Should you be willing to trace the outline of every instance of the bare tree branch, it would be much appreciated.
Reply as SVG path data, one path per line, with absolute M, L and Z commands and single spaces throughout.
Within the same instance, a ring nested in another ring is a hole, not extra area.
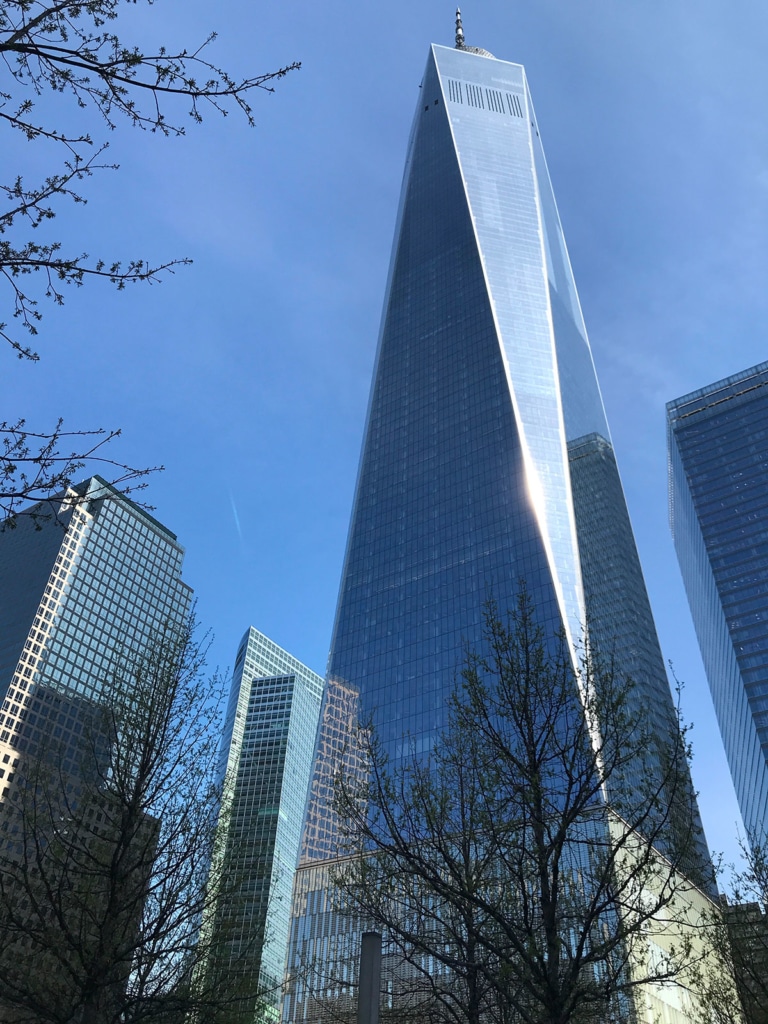
M 161 631 L 143 653 L 117 653 L 97 703 L 80 698 L 63 688 L 37 687 L 31 698 L 41 725 L 11 738 L 15 773 L 0 803 L 0 1006 L 3 1018 L 21 1024 L 180 1024 L 193 1018 L 207 1024 L 252 1020 L 259 1003 L 258 980 L 244 976 L 226 953 L 227 919 L 214 911 L 234 880 L 216 875 L 220 792 L 217 770 L 221 681 L 203 674 L 206 645 L 195 643 L 187 629 Z M 69 722 L 67 739 L 56 739 L 55 721 Z
M 93 115 L 111 131 L 121 118 L 134 127 L 171 136 L 183 135 L 186 127 L 175 115 L 169 119 L 165 106 L 187 100 L 187 115 L 198 124 L 206 107 L 222 115 L 237 110 L 251 126 L 255 122 L 249 100 L 254 91 L 273 92 L 275 82 L 300 66 L 295 62 L 265 73 L 236 78 L 207 58 L 216 33 L 212 33 L 196 48 L 145 50 L 112 31 L 123 0 L 0 0 L 0 128 L 20 132 L 27 139 L 51 150 L 52 172 L 31 184 L 21 172 L 0 183 L 0 286 L 4 286 L 6 316 L 0 307 L 0 336 L 21 360 L 38 360 L 32 340 L 37 336 L 42 315 L 39 306 L 42 297 L 63 305 L 66 286 L 81 286 L 88 280 L 104 279 L 119 289 L 138 282 L 156 283 L 190 259 L 182 258 L 160 260 L 97 258 L 45 233 L 63 202 L 85 204 L 85 181 L 98 171 L 118 169 L 103 159 L 108 144 L 95 144 L 90 130 L 64 130 L 36 119 L 35 99 L 49 92 L 71 98 L 75 117 Z M 90 457 L 118 471 L 112 482 L 120 485 L 149 473 L 105 457 L 102 450 L 120 431 L 63 431 L 60 423 L 51 433 L 30 433 L 21 421 L 0 426 L 4 456 L 0 466 L 0 515 L 14 516 L 25 499 L 36 501 L 70 484 L 73 475 Z M 60 453 L 60 442 L 82 436 L 84 449 Z M 93 436 L 100 438 L 94 450 L 88 447 Z M 36 450 L 30 439 L 41 442 Z
M 736 872 L 731 865 L 727 895 L 722 898 L 722 913 L 711 913 L 706 922 L 709 942 L 723 965 L 723 970 L 718 973 L 698 971 L 697 985 L 701 994 L 702 1005 L 695 1024 L 739 1024 L 743 1019 L 749 1024 L 768 1024 L 768 835 L 752 834 L 748 841 L 740 843 L 746 867 Z
M 14 238 L 17 218 L 34 228 L 55 217 L 55 202 L 63 198 L 84 204 L 85 198 L 70 187 L 98 170 L 117 167 L 96 161 L 106 147 L 102 145 L 89 155 L 93 142 L 90 132 L 70 134 L 30 120 L 33 101 L 28 95 L 14 107 L 13 94 L 53 92 L 70 95 L 78 109 L 92 108 L 111 130 L 122 116 L 133 126 L 167 135 L 183 135 L 184 125 L 166 117 L 162 101 L 181 97 L 189 100 L 188 114 L 196 124 L 201 122 L 204 104 L 223 115 L 236 108 L 251 126 L 254 122 L 249 96 L 255 90 L 273 92 L 275 82 L 300 66 L 296 62 L 258 75 L 236 79 L 204 56 L 217 36 L 212 32 L 198 48 L 149 52 L 124 42 L 106 27 L 118 17 L 119 0 L 91 0 L 53 3 L 42 0 L 1 0 L 0 5 L 0 61 L 11 83 L 0 91 L 0 123 L 22 132 L 29 141 L 42 140 L 67 151 L 63 166 L 38 185 L 26 186 L 21 175 L 0 187 L 10 205 L 0 212 L 0 234 L 9 236 L 0 242 L 0 273 L 10 287 L 14 314 L 28 334 L 35 336 L 40 318 L 36 298 L 19 288 L 17 277 L 38 270 L 46 270 L 43 294 L 60 304 L 64 297 L 53 281 L 81 285 L 86 277 L 105 277 L 120 288 L 129 282 L 158 280 L 162 272 L 189 261 L 182 259 L 153 263 L 142 260 L 99 260 L 89 264 L 87 254 L 61 255 L 61 241 L 39 242 Z M 37 358 L 33 349 L 8 332 L 6 323 L 0 322 L 0 334 L 22 358 Z
M 426 756 L 414 754 L 391 762 L 367 726 L 358 739 L 367 761 L 368 780 L 362 789 L 340 769 L 336 790 L 337 813 L 344 827 L 346 861 L 334 872 L 336 910 L 383 931 L 390 953 L 399 953 L 412 987 L 455 1024 L 616 1024 L 633 1019 L 635 994 L 650 987 L 689 986 L 702 951 L 695 937 L 702 907 L 714 907 L 685 874 L 695 841 L 695 818 L 688 780 L 688 747 L 684 727 L 669 737 L 655 735 L 647 715 L 632 700 L 632 684 L 585 654 L 577 676 L 564 639 L 543 637 L 526 593 L 506 623 L 491 602 L 486 608 L 485 648 L 469 654 L 451 702 L 449 724 Z M 400 998 L 413 1006 L 413 992 L 404 991 Z
M 0 422 L 0 527 L 12 529 L 18 516 L 27 515 L 40 519 L 57 515 L 59 503 L 54 497 L 70 488 L 86 464 L 100 468 L 111 478 L 111 483 L 122 488 L 123 493 L 135 494 L 146 486 L 145 478 L 152 472 L 162 471 L 162 466 L 143 468 L 132 467 L 110 457 L 104 448 L 122 434 L 120 430 L 107 431 L 103 429 L 66 431 L 60 418 L 50 432 L 29 431 L 23 418 L 12 423 Z

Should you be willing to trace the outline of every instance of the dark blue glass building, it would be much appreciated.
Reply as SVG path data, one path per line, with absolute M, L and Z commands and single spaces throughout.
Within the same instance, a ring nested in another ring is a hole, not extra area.
M 749 834 L 763 837 L 768 829 L 768 363 L 763 363 L 668 403 L 670 516 L 675 545 L 741 812 Z
M 259 991 L 269 1008 L 277 1005 L 284 972 L 289 929 L 292 885 L 299 852 L 302 824 L 323 688 L 323 679 L 252 626 L 243 636 L 236 657 L 220 753 L 220 774 L 224 796 L 219 822 L 223 843 L 226 878 L 239 880 L 219 906 L 228 923 L 227 953 L 235 973 L 258 977 Z
M 328 679 L 294 903 L 293 952 L 297 969 L 301 955 L 341 959 L 348 937 L 335 925 L 324 873 L 334 851 L 331 757 L 343 748 L 343 731 L 356 703 L 393 759 L 405 751 L 427 752 L 446 722 L 446 702 L 467 650 L 482 645 L 483 604 L 491 596 L 502 610 L 513 607 L 523 580 L 546 636 L 566 635 L 577 670 L 589 622 L 589 643 L 613 657 L 618 671 L 636 680 L 636 699 L 652 710 L 661 736 L 676 728 L 671 697 L 624 499 L 586 333 L 524 69 L 475 48 L 431 47 L 410 139 L 364 442 L 329 664 Z M 299 978 L 288 997 L 284 1020 L 314 1019 Z

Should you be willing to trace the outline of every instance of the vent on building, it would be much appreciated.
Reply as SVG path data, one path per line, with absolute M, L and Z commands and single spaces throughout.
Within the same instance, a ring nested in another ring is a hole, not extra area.
M 519 96 L 515 94 L 506 93 L 506 98 L 509 111 L 513 116 L 522 117 L 524 116 Z
M 500 91 L 492 89 L 485 89 L 489 109 L 498 113 L 505 113 L 505 109 L 503 99 L 503 95 Z
M 457 80 L 447 79 L 449 99 L 453 102 L 463 103 L 461 82 Z
M 470 105 L 476 108 L 486 110 L 506 116 L 524 118 L 524 109 L 519 95 L 496 89 L 486 88 L 458 80 L 446 78 L 448 98 L 450 102 Z
M 485 109 L 485 105 L 481 87 L 469 83 L 465 83 L 465 86 L 468 104 L 481 109 Z

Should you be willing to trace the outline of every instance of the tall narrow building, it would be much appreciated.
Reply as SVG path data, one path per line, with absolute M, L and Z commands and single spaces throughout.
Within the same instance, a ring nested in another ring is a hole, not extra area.
M 744 823 L 750 837 L 765 838 L 768 827 L 768 361 L 672 401 L 667 405 L 669 454 L 670 523 L 715 709 Z
M 252 626 L 244 635 L 237 652 L 221 748 L 220 770 L 225 797 L 218 825 L 225 836 L 225 876 L 233 888 L 221 902 L 220 911 L 226 915 L 227 955 L 237 970 L 255 980 L 268 1008 L 279 1004 L 288 940 L 293 879 L 298 859 L 300 840 L 323 688 L 323 679 Z
M 329 662 L 327 686 L 294 901 L 291 981 L 283 1019 L 293 1022 L 315 1019 L 311 998 L 301 976 L 301 962 L 335 958 L 351 940 L 328 898 L 328 867 L 334 857 L 333 759 L 343 747 L 343 729 L 354 708 L 373 728 L 392 760 L 407 752 L 427 752 L 447 722 L 447 701 L 467 648 L 482 647 L 484 601 L 494 597 L 502 611 L 514 606 L 523 580 L 546 636 L 565 635 L 576 666 L 589 623 L 589 642 L 636 682 L 635 699 L 652 710 L 660 736 L 676 728 L 670 691 L 625 503 L 587 337 L 524 68 L 465 45 L 459 28 L 456 47 L 431 46 L 409 143 L 365 436 Z M 709 859 L 701 837 L 700 862 Z

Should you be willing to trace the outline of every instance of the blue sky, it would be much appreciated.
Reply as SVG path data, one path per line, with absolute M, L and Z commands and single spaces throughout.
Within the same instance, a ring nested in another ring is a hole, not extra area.
M 115 450 L 122 460 L 168 467 L 152 481 L 147 497 L 187 549 L 185 577 L 196 589 L 200 619 L 216 633 L 212 662 L 231 665 L 240 636 L 251 623 L 319 672 L 325 667 L 354 484 L 407 138 L 429 42 L 452 43 L 453 6 L 432 0 L 382 5 L 300 1 L 271 4 L 166 0 L 125 10 L 125 37 L 191 47 L 216 28 L 211 57 L 235 73 L 250 74 L 300 59 L 303 68 L 254 101 L 257 127 L 211 116 L 180 140 L 165 140 L 121 126 L 109 136 L 111 156 L 122 168 L 86 182 L 87 207 L 63 211 L 52 227 L 78 251 L 154 259 L 190 255 L 195 263 L 153 287 L 69 289 L 63 309 L 43 306 L 38 365 L 23 364 L 1 351 L 0 390 L 4 418 L 22 414 L 39 427 L 64 415 L 67 426 L 121 426 L 124 433 Z M 668 530 L 664 402 L 768 357 L 768 118 L 768 8 L 752 0 L 516 0 L 515 4 L 486 0 L 463 7 L 467 42 L 526 65 L 665 656 L 687 684 L 683 705 L 694 728 L 694 771 L 710 844 L 732 855 L 738 814 Z M 1 159 L 29 174 L 49 169 L 43 147 L 13 140 Z M 86 110 L 75 115 L 97 136 L 102 131 Z

